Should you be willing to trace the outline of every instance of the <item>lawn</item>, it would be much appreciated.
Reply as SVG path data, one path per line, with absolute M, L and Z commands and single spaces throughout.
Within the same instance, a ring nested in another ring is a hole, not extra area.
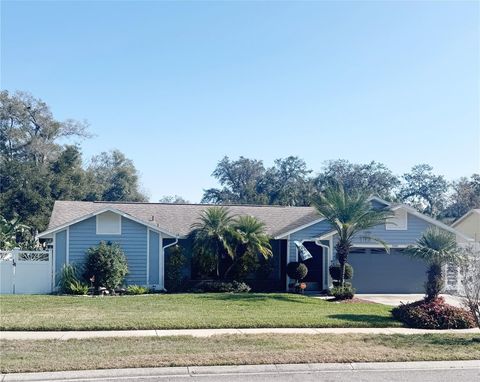
M 178 294 L 113 297 L 55 296 L 36 295 L 18 296 L 6 295 L 0 296 L 0 330 L 95 330 L 150 329 L 215 328 L 310 327 L 389 327 L 402 325 L 391 317 L 391 307 L 379 304 L 363 303 L 334 303 L 315 298 L 291 294 Z
M 0 372 L 23 372 L 92 369 L 147 367 L 203 365 L 290 363 L 391 361 L 462 360 L 480 359 L 480 337 L 473 335 L 448 334 L 408 335 L 308 335 L 262 334 L 260 335 L 226 335 L 203 338 L 187 337 L 106 338 L 60 341 L 47 340 L 31 341 L 0 341 Z

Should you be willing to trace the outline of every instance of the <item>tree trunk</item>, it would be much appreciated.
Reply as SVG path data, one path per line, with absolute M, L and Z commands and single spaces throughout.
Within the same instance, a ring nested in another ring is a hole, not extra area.
M 444 286 L 444 281 L 442 273 L 442 266 L 439 264 L 431 264 L 427 272 L 428 276 L 426 286 L 426 296 L 427 300 L 431 300 L 436 299 L 441 292 Z
M 345 286 L 345 269 L 347 261 L 350 248 L 350 244 L 340 241 L 336 244 L 337 257 L 341 268 L 340 286 L 343 287 Z

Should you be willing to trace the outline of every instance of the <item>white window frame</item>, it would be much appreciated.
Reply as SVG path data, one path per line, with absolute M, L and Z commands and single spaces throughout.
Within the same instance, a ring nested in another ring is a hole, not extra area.
M 121 235 L 122 229 L 122 216 L 113 212 L 107 211 L 100 214 L 96 215 L 96 234 L 99 235 Z M 116 216 L 118 220 L 118 229 L 114 231 L 106 232 L 100 232 L 99 227 L 99 220 L 101 216 L 106 214 L 108 214 L 111 216 Z
M 408 213 L 405 209 L 399 208 L 401 209 L 396 209 L 394 212 L 395 216 L 391 218 L 387 219 L 387 222 L 385 226 L 386 230 L 400 230 L 405 231 L 403 230 L 408 230 Z

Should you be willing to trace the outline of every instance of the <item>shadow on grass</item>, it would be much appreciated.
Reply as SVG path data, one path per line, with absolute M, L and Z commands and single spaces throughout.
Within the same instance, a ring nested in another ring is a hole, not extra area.
M 408 346 L 421 345 L 453 347 L 472 346 L 480 348 L 480 336 L 473 335 L 473 336 L 465 335 L 467 336 L 461 336 L 457 334 L 426 334 L 422 335 L 417 335 L 413 336 L 399 335 L 382 336 L 372 337 L 371 341 L 380 344 L 385 344 L 389 346 Z
M 392 317 L 375 315 L 363 314 L 333 314 L 331 315 L 327 315 L 328 318 L 346 321 L 353 322 L 364 323 L 373 326 L 378 326 L 378 325 L 386 327 L 386 326 L 390 326 L 394 323 L 399 323 Z
M 211 293 L 207 294 L 201 294 L 197 297 L 208 300 L 224 301 L 241 302 L 257 302 L 278 301 L 291 303 L 310 304 L 317 304 L 318 302 L 313 299 L 307 298 L 303 296 L 296 295 L 280 294 L 263 294 L 251 293 L 253 294 L 245 293 L 236 294 L 222 293 Z

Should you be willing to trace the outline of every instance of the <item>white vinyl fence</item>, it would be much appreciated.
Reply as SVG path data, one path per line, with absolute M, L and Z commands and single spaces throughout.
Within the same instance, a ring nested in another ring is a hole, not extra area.
M 52 251 L 27 251 L 15 249 L 8 251 L 0 251 L 0 294 L 40 294 L 51 293 L 53 289 L 53 274 L 52 270 L 53 266 L 52 255 Z

